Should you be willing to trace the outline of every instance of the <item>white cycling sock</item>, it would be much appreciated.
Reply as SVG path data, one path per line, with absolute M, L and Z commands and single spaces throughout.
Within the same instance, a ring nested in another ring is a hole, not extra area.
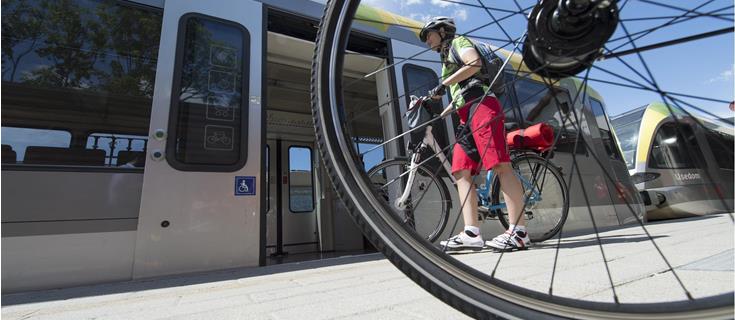
M 513 232 L 521 231 L 522 232 L 526 232 L 526 227 L 523 225 L 518 225 L 510 224 L 508 230 L 508 231 Z
M 465 226 L 464 229 L 464 231 L 468 231 L 475 235 L 476 236 L 480 234 L 480 229 L 479 227 L 471 226 Z

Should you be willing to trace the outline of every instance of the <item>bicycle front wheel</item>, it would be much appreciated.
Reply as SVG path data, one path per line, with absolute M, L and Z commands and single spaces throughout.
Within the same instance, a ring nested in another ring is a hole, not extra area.
M 378 164 L 368 172 L 368 176 L 377 190 L 376 191 L 388 204 L 399 219 L 403 220 L 406 225 L 431 242 L 436 241 L 446 226 L 451 208 L 451 198 L 445 183 L 428 168 L 424 166 L 417 166 L 412 180 L 409 173 L 411 162 L 404 159 L 393 159 Z M 405 201 L 401 201 L 401 196 L 406 196 Z
M 541 242 L 549 239 L 559 232 L 566 220 L 569 208 L 566 185 L 562 176 L 558 169 L 544 159 L 534 155 L 523 155 L 513 159 L 512 166 L 519 176 L 524 190 L 524 212 L 527 230 L 532 242 Z M 493 179 L 491 201 L 494 206 L 505 202 L 502 191 L 499 178 L 496 174 Z M 509 219 L 507 207 L 495 210 L 499 220 L 506 230 L 509 226 Z
M 527 37 L 524 30 L 506 30 L 506 26 L 529 26 L 529 16 L 536 27 L 555 26 L 545 19 L 559 16 L 549 6 L 570 3 L 575 5 L 596 4 L 588 10 L 601 10 L 618 1 L 498 1 L 491 7 L 478 4 L 470 8 L 489 17 L 486 26 L 497 26 L 495 34 L 479 35 L 485 39 L 508 38 L 497 47 L 504 47 L 509 76 L 514 112 L 522 121 L 553 121 L 561 131 L 552 147 L 557 164 L 564 164 L 565 180 L 572 182 L 570 200 L 573 205 L 565 228 L 577 227 L 578 236 L 567 236 L 556 243 L 512 253 L 479 252 L 471 255 L 449 255 L 416 231 L 381 193 L 365 169 L 376 158 L 399 155 L 414 131 L 403 130 L 398 108 L 405 96 L 386 96 L 393 76 L 415 74 L 410 68 L 402 69 L 404 61 L 439 62 L 439 55 L 429 56 L 409 27 L 420 28 L 419 23 L 398 29 L 407 20 L 378 21 L 384 12 L 365 7 L 359 12 L 360 0 L 328 0 L 318 31 L 312 73 L 311 94 L 313 118 L 320 154 L 337 194 L 343 200 L 346 210 L 368 238 L 387 258 L 416 283 L 446 303 L 474 318 L 510 318 L 533 319 L 565 318 L 586 319 L 678 319 L 731 318 L 733 304 L 732 273 L 711 271 L 705 276 L 699 266 L 724 258 L 732 249 L 732 221 L 725 216 L 693 221 L 692 227 L 680 228 L 664 225 L 643 226 L 640 198 L 632 191 L 613 202 L 614 190 L 603 189 L 619 180 L 631 184 L 624 168 L 610 167 L 606 151 L 617 149 L 605 116 L 596 105 L 602 102 L 601 95 L 587 86 L 593 75 L 606 72 L 587 69 L 584 75 L 557 80 L 552 76 L 578 71 L 566 65 L 576 61 L 586 63 L 596 56 L 573 56 L 567 60 L 555 59 L 557 42 L 539 43 L 558 33 L 536 33 L 530 39 L 536 42 L 524 46 L 525 57 L 538 59 L 537 67 L 527 68 L 518 46 Z M 360 37 L 370 28 L 394 35 L 405 34 L 412 35 L 410 42 L 392 41 L 381 42 L 370 36 Z M 627 25 L 639 20 L 641 2 L 626 1 Z M 420 77 L 427 80 L 406 90 L 405 94 L 423 94 L 434 86 L 435 77 Z M 437 9 L 454 10 L 468 2 L 443 0 Z M 696 235 L 715 247 L 691 241 L 691 233 L 676 231 L 706 229 Z M 624 44 L 619 50 L 612 46 L 608 61 L 627 52 Z M 576 42 L 558 50 L 566 56 L 580 46 Z M 545 73 L 551 77 L 540 77 L 534 72 L 547 65 L 555 67 Z M 599 180 L 600 194 L 589 194 L 590 184 Z M 448 224 L 454 232 L 462 228 L 459 219 Z M 627 30 L 616 38 L 633 43 Z M 544 200 L 553 198 L 554 191 L 543 189 Z M 468 203 L 454 202 L 457 213 Z M 599 52 L 600 48 L 587 48 L 581 52 Z M 369 150 L 363 152 L 361 146 L 373 143 Z M 635 226 L 623 225 L 624 221 L 638 222 Z M 369 153 L 375 150 L 384 152 L 376 157 Z M 567 44 L 577 38 L 569 38 L 560 44 Z M 380 95 L 366 94 L 368 88 Z M 589 32 L 593 39 L 601 32 Z M 662 94 L 657 85 L 653 92 Z M 588 142 L 607 143 L 597 146 Z M 592 21 L 589 26 L 602 25 Z

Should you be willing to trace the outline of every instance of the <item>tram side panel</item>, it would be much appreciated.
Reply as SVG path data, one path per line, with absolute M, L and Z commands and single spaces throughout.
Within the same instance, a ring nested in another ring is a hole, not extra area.
M 617 196 L 616 186 L 630 191 L 634 188 L 626 176 L 621 176 L 621 169 L 616 166 L 624 168 L 624 163 L 616 163 L 614 150 L 610 148 L 609 134 L 605 135 L 607 120 L 603 117 L 597 117 L 590 106 L 589 95 L 601 101 L 599 94 L 591 90 L 586 94 L 577 94 L 577 84 L 569 80 L 565 80 L 552 93 L 541 80 L 534 77 L 515 79 L 512 87 L 514 96 L 510 105 L 505 105 L 506 113 L 506 122 L 512 121 L 527 126 L 542 122 L 552 126 L 559 138 L 551 161 L 561 169 L 561 173 L 569 186 L 570 208 L 568 218 L 564 228 L 565 232 L 587 232 L 593 229 L 591 215 L 598 226 L 614 226 L 630 222 L 630 209 L 621 210 L 622 201 L 613 197 Z M 641 199 L 632 196 L 628 201 L 636 215 L 642 216 Z M 608 137 L 607 141 L 601 137 Z
M 3 54 L 3 65 L 9 72 L 3 73 L 2 166 L 2 277 L 4 293 L 131 279 L 149 123 L 161 25 L 161 10 L 122 2 L 107 4 L 76 0 L 63 5 L 50 2 L 48 6 L 5 0 L 2 5 L 3 19 L 25 29 L 29 33 L 15 33 L 4 26 L 3 34 L 17 40 L 4 43 L 10 49 Z M 129 21 L 136 21 L 136 28 L 119 29 Z M 75 41 L 68 41 L 62 35 L 75 34 Z M 130 55 L 130 47 L 136 48 L 136 56 Z M 57 17 L 77 17 L 69 20 Z

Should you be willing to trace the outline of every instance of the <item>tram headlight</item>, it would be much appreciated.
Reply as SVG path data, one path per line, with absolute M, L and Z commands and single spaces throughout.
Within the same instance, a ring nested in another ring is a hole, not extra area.
M 633 174 L 631 177 L 631 181 L 635 184 L 643 183 L 657 179 L 660 175 L 659 173 L 651 172 L 640 172 Z

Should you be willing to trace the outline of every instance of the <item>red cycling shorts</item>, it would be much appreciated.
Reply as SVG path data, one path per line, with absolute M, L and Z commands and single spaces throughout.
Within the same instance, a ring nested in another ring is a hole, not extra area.
M 510 162 L 510 158 L 506 142 L 504 124 L 505 116 L 498 100 L 494 97 L 486 97 L 479 105 L 472 118 L 471 129 L 477 149 L 480 154 L 483 166 L 487 171 L 499 163 Z M 462 170 L 470 170 L 473 176 L 479 174 L 480 170 L 479 164 L 469 157 L 464 150 L 458 143 L 454 145 L 452 160 L 452 174 Z M 471 104 L 474 102 L 469 102 L 462 107 L 458 112 L 461 124 L 465 124 L 469 115 Z

